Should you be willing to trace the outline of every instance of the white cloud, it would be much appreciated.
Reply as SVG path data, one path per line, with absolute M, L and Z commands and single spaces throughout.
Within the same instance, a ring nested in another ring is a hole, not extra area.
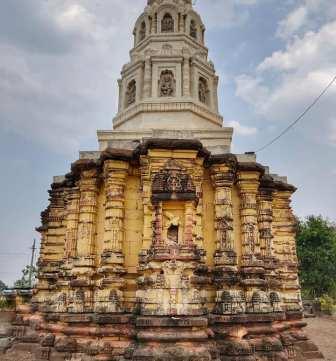
M 242 74 L 236 78 L 236 95 L 252 106 L 259 115 L 270 121 L 282 121 L 283 125 L 288 124 L 296 119 L 308 105 L 310 105 L 336 74 L 336 45 L 335 41 L 336 35 L 336 21 L 331 21 L 315 31 L 309 31 L 300 37 L 296 36 L 293 40 L 289 39 L 284 50 L 280 50 L 275 52 L 261 62 L 257 67 L 255 74 Z M 336 94 L 336 83 L 303 120 L 304 126 L 300 128 L 314 141 L 336 145 L 336 130 L 334 113 Z
M 15 7 L 10 1 L 4 3 L 9 7 L 11 23 L 0 25 L 0 31 L 5 25 L 8 36 L 4 33 L 0 34 L 0 112 L 1 116 L 0 129 L 7 132 L 19 134 L 58 153 L 73 153 L 78 151 L 80 142 L 85 144 L 94 137 L 97 128 L 112 128 L 111 120 L 116 110 L 117 96 L 117 80 L 122 66 L 128 59 L 128 52 L 132 45 L 131 28 L 136 17 L 144 7 L 143 0 L 115 0 L 108 2 L 85 0 L 57 0 L 50 2 L 36 0 L 24 9 L 27 12 L 22 20 L 20 6 Z M 16 29 L 21 20 L 28 22 L 24 27 L 30 30 L 27 37 Z
M 255 127 L 251 127 L 245 126 L 240 123 L 236 121 L 230 121 L 226 123 L 227 126 L 232 127 L 234 128 L 236 133 L 243 136 L 247 136 L 254 135 L 257 133 L 257 129 Z
M 197 9 L 204 19 L 205 23 L 208 28 L 222 28 L 227 27 L 238 26 L 243 24 L 249 19 L 250 13 L 252 7 L 259 4 L 262 0 L 213 0 L 209 1 L 199 1 L 196 6 Z
M 335 18 L 336 14 L 336 2 L 328 0 L 304 0 L 299 2 L 299 6 L 295 7 L 286 17 L 279 22 L 277 32 L 277 36 L 285 40 L 297 35 L 299 35 L 310 30 L 315 30 L 321 26 L 321 24 L 325 23 Z
M 277 35 L 282 38 L 286 39 L 287 38 L 299 30 L 303 26 L 307 19 L 307 16 L 308 12 L 306 7 L 304 6 L 300 6 L 300 7 L 296 9 L 291 13 L 283 20 L 279 23 L 279 26 L 277 31 Z

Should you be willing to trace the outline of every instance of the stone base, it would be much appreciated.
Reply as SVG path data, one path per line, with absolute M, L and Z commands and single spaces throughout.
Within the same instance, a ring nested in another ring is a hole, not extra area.
M 34 354 L 34 361 L 48 360 L 53 361 L 157 361 L 161 360 L 194 361 L 298 361 L 323 359 L 323 356 L 312 342 L 307 339 L 302 330 L 305 325 L 300 314 L 287 314 L 281 313 L 257 314 L 193 316 L 136 316 L 129 314 L 18 314 L 12 325 L 6 333 L 7 337 L 0 339 L 3 352 L 9 349 L 16 352 L 28 352 Z

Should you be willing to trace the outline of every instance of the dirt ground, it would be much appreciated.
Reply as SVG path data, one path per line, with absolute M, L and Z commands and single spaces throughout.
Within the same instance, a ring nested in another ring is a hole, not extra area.
M 318 346 L 320 350 L 324 355 L 327 361 L 336 361 L 336 317 L 330 318 L 332 317 L 319 317 L 307 319 L 308 327 L 306 328 L 306 332 L 310 339 Z
M 306 331 L 310 339 L 318 346 L 320 350 L 324 355 L 327 361 L 336 361 L 336 317 L 333 318 L 329 317 L 319 317 L 315 318 L 306 319 L 308 326 L 306 329 Z M 10 352 L 5 355 L 0 354 L 0 361 L 35 361 L 32 355 L 26 352 L 18 354 Z

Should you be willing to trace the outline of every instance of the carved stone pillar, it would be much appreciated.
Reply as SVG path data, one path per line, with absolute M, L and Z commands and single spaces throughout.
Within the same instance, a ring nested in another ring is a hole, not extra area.
M 260 238 L 260 247 L 261 255 L 264 260 L 273 258 L 273 249 L 272 244 L 273 240 L 272 229 L 273 211 L 272 210 L 273 190 L 269 188 L 261 187 L 258 197 L 258 219 Z
M 194 203 L 195 202 L 191 201 L 185 203 L 185 227 L 184 238 L 184 242 L 186 246 L 190 246 L 193 244 L 193 240 L 194 220 Z
M 80 198 L 79 221 L 78 233 L 77 248 L 77 257 L 92 259 L 94 255 L 96 224 L 97 208 L 97 197 L 98 193 L 97 182 L 97 173 L 96 169 L 82 171 L 79 187 L 80 187 Z M 89 265 L 93 265 L 93 261 L 89 261 Z
M 99 289 L 95 291 L 95 312 L 100 313 L 118 313 L 123 312 L 124 308 L 123 303 L 123 293 L 121 289 L 125 285 L 122 276 L 125 272 L 124 265 L 124 256 L 122 250 L 124 239 L 124 219 L 125 197 L 125 188 L 129 165 L 127 162 L 114 160 L 106 160 L 104 164 L 105 193 L 106 197 L 105 210 L 104 235 L 104 245 L 100 265 L 98 272 L 102 277 L 98 282 Z
M 289 312 L 294 311 L 301 311 L 302 308 L 299 283 L 298 278 L 298 262 L 296 252 L 296 221 L 290 206 L 291 196 L 295 189 L 294 187 L 287 186 L 288 189 L 275 191 L 273 200 L 274 218 L 273 224 L 274 234 L 274 242 L 275 254 L 279 261 L 278 269 L 279 279 L 279 291 L 281 292 L 284 309 Z
M 237 259 L 235 249 L 233 229 L 233 218 L 232 195 L 232 189 L 235 175 L 233 167 L 227 164 L 222 164 L 218 165 L 212 165 L 211 172 L 212 180 L 215 190 L 215 208 L 216 230 L 217 237 L 216 242 L 215 265 L 228 265 L 235 266 L 237 263 Z
M 105 193 L 106 193 L 105 216 L 104 250 L 105 251 L 117 253 L 121 253 L 124 236 L 124 205 L 125 201 L 124 196 L 125 184 L 128 173 L 129 166 L 127 162 L 108 160 L 104 163 Z
M 241 200 L 240 213 L 241 217 L 242 243 L 242 265 L 247 267 L 259 264 L 258 259 L 260 256 L 260 244 L 258 231 L 257 208 L 257 197 L 259 185 L 259 179 L 260 175 L 259 172 L 250 172 L 238 171 L 238 183 Z
M 40 291 L 33 301 L 38 306 L 40 311 L 45 312 L 52 311 L 52 307 L 48 304 L 52 304 L 54 300 L 55 294 L 59 288 L 58 283 L 61 277 L 61 268 L 64 258 L 65 236 L 65 221 L 66 215 L 64 197 L 65 191 L 62 184 L 54 183 L 49 191 L 50 199 L 50 206 L 41 214 L 42 226 L 38 230 L 42 234 L 41 245 L 41 251 L 38 263 L 39 270 L 38 277 L 38 282 L 37 289 Z
M 65 244 L 65 259 L 68 260 L 76 256 L 77 242 L 78 227 L 79 219 L 79 213 L 80 193 L 78 187 L 74 187 L 68 191 L 66 211 L 67 213 L 66 231 Z
M 147 56 L 145 60 L 144 71 L 144 89 L 143 98 L 145 99 L 151 97 L 152 89 L 152 70 L 151 61 L 149 56 Z
M 231 314 L 242 313 L 244 310 L 243 298 L 237 288 L 238 278 L 237 258 L 236 247 L 234 236 L 233 207 L 232 198 L 232 191 L 235 175 L 237 161 L 234 156 L 228 156 L 225 162 L 221 161 L 220 164 L 215 164 L 211 166 L 211 176 L 213 185 L 215 192 L 215 218 L 216 240 L 216 250 L 214 255 L 215 265 L 213 273 L 213 282 L 216 288 L 216 298 L 215 307 L 212 313 L 219 314 Z
M 183 96 L 185 97 L 189 97 L 190 95 L 190 55 L 188 50 L 184 50 L 183 53 L 184 58 L 183 61 Z
M 240 193 L 241 205 L 240 209 L 241 223 L 242 256 L 241 261 L 241 272 L 242 278 L 241 283 L 245 290 L 245 296 L 247 301 L 246 308 L 247 312 L 256 313 L 262 313 L 271 311 L 268 299 L 266 293 L 259 290 L 264 289 L 267 285 L 265 278 L 265 272 L 263 260 L 261 258 L 260 244 L 258 228 L 257 205 L 257 197 L 260 177 L 263 170 L 253 165 L 240 165 L 237 175 L 238 177 L 238 185 Z

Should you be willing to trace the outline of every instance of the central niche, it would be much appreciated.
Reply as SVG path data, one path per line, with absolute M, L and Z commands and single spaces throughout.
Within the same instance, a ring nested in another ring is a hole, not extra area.
M 194 216 L 197 200 L 196 189 L 190 176 L 180 165 L 173 160 L 167 162 L 165 167 L 154 176 L 152 186 L 152 202 L 154 206 L 154 220 L 153 224 L 154 236 L 154 245 L 168 247 L 171 249 L 175 249 L 181 246 L 191 246 L 193 241 Z
M 173 97 L 175 96 L 176 88 L 176 80 L 175 80 L 173 72 L 170 70 L 165 70 L 161 72 L 159 82 L 159 91 L 160 97 Z
M 183 201 L 168 201 L 162 203 L 163 219 L 163 236 L 164 242 L 168 245 L 173 247 L 179 244 L 183 244 L 183 239 L 185 219 L 185 205 Z

